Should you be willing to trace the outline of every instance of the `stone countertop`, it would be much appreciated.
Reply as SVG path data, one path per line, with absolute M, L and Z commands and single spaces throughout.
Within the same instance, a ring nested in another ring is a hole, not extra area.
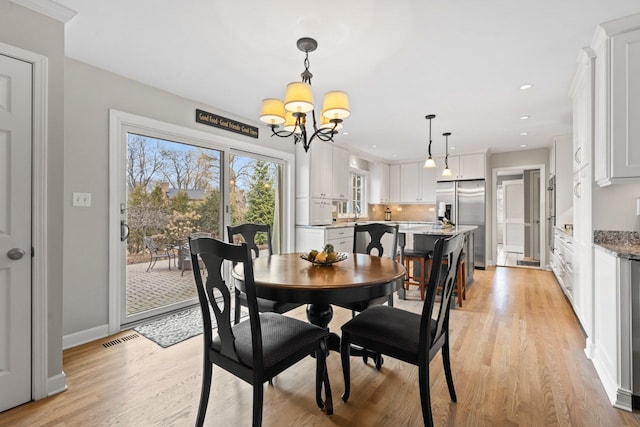
M 439 226 L 433 223 L 419 224 L 406 226 L 402 226 L 399 228 L 399 232 L 410 234 L 438 235 L 449 236 L 453 236 L 472 231 L 478 228 L 477 226 L 467 226 L 463 225 L 448 227 Z
M 393 225 L 397 224 L 402 225 L 406 224 L 417 225 L 422 225 L 433 224 L 432 222 L 424 221 L 373 221 L 363 220 L 365 221 L 351 222 L 333 222 L 332 224 L 324 225 L 296 225 L 296 227 L 307 228 L 312 228 L 310 229 L 319 228 L 326 229 L 343 228 L 352 227 L 357 224 L 380 223 L 388 224 Z
M 618 231 L 596 230 L 594 233 L 594 245 L 601 248 L 610 254 L 617 257 L 633 260 L 640 260 L 640 235 L 638 232 L 622 231 Z
M 399 224 L 399 232 L 410 234 L 439 235 L 446 236 L 452 236 L 472 231 L 478 228 L 477 226 L 465 226 L 443 227 L 437 225 L 433 222 L 423 221 L 362 221 L 360 222 L 336 222 L 330 225 L 319 225 L 313 226 L 297 225 L 296 227 L 315 229 L 331 229 L 352 227 L 356 224 L 379 223 L 383 223 L 392 225 Z

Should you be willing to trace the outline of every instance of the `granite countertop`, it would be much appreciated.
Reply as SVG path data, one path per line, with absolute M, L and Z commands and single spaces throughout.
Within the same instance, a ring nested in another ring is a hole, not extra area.
M 425 224 L 432 224 L 432 222 L 424 221 L 376 221 L 364 220 L 355 222 L 351 221 L 343 222 L 333 222 L 332 224 L 324 225 L 296 225 L 296 227 L 309 228 L 327 228 L 331 229 L 336 228 L 343 228 L 352 227 L 357 224 L 378 223 L 383 223 L 392 225 L 399 224 L 412 224 L 418 225 Z
M 596 230 L 594 233 L 594 245 L 603 249 L 612 255 L 618 257 L 633 260 L 640 260 L 640 235 L 638 232 L 622 231 L 618 231 Z
M 420 224 L 405 226 L 401 226 L 399 229 L 400 232 L 411 234 L 440 235 L 452 236 L 472 231 L 478 228 L 477 226 L 467 226 L 463 225 L 448 227 L 439 226 L 433 223 L 428 224 Z

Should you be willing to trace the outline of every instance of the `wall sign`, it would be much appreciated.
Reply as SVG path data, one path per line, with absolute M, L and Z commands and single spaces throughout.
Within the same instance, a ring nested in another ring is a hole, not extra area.
M 237 133 L 254 138 L 258 138 L 258 128 L 247 124 L 242 123 L 232 119 L 227 118 L 211 113 L 196 108 L 196 122 L 215 127 Z

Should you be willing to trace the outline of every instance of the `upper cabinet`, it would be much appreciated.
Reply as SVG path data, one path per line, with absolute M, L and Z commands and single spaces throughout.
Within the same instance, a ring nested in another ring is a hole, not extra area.
M 301 144 L 297 144 L 296 151 L 296 198 L 303 198 L 307 197 L 325 199 L 345 200 L 348 196 L 349 174 L 349 152 L 341 147 L 336 147 L 331 143 L 320 141 L 314 141 L 311 145 L 309 152 L 305 152 Z
M 590 163 L 592 157 L 593 131 L 594 89 L 594 73 L 595 55 L 592 49 L 585 48 L 580 51 L 577 70 L 574 76 L 570 89 L 570 95 L 572 99 L 573 141 L 573 153 L 572 160 L 574 173 L 579 171 Z
M 347 200 L 349 192 L 349 153 L 347 150 L 337 146 L 331 146 L 332 152 L 332 198 L 335 200 Z
M 436 159 L 436 173 L 437 181 L 473 180 L 474 179 L 485 179 L 485 153 L 478 153 L 474 154 L 454 155 L 449 155 L 448 160 L 448 165 L 453 175 L 446 177 L 442 175 L 445 165 L 444 157 Z
M 436 172 L 435 168 L 423 168 L 423 162 L 409 163 L 400 165 L 400 201 L 406 203 L 435 203 Z
M 390 202 L 389 190 L 390 178 L 390 167 L 388 164 L 381 162 L 371 163 L 369 175 L 370 179 L 369 186 L 369 203 L 386 203 Z
M 640 182 L 640 107 L 640 14 L 635 14 L 630 16 L 602 24 L 598 27 L 592 48 L 595 52 L 595 133 L 594 178 L 598 185 L 602 186 L 622 182 Z
M 389 203 L 397 203 L 401 202 L 400 196 L 401 190 L 401 165 L 397 164 L 392 164 L 389 168 Z

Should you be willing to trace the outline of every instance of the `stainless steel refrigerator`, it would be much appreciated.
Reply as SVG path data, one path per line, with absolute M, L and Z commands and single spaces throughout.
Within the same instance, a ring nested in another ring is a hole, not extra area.
M 445 204 L 445 216 L 456 225 L 474 225 L 478 227 L 472 234 L 474 251 L 474 265 L 468 267 L 484 269 L 486 265 L 485 258 L 485 180 L 470 180 L 466 181 L 437 182 L 436 190 L 436 209 L 443 203 Z

